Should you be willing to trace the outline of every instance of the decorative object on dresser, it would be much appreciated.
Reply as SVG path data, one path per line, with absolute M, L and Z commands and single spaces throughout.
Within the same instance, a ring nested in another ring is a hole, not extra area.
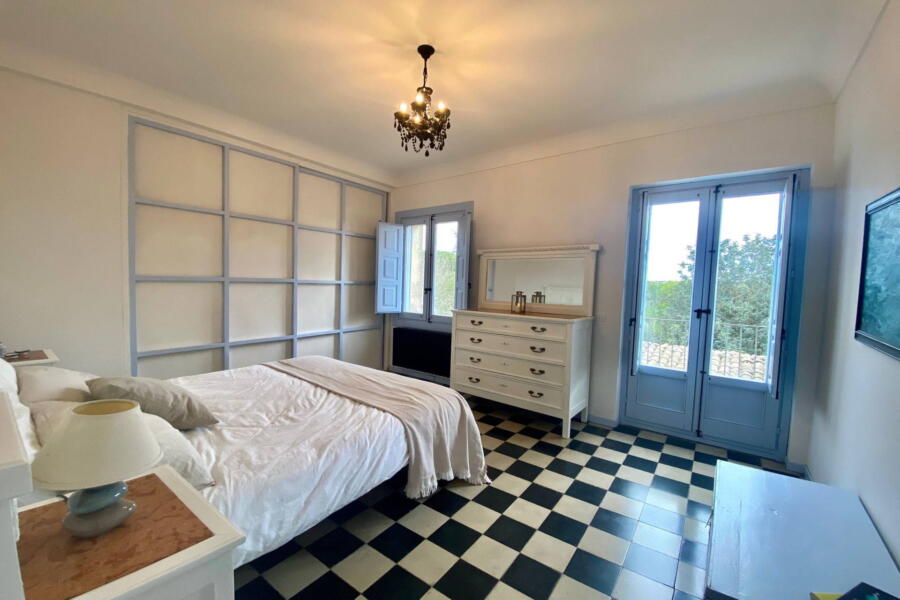
M 135 512 L 136 504 L 124 498 L 129 486 L 122 480 L 147 471 L 155 466 L 163 456 L 158 443 L 144 420 L 137 403 L 129 400 L 99 400 L 74 405 L 67 417 L 37 454 L 32 466 L 32 475 L 38 488 L 61 491 L 78 490 L 67 499 L 68 512 L 63 520 L 63 527 L 74 537 L 89 538 L 103 534 L 120 525 Z
M 510 312 L 517 314 L 524 314 L 526 311 L 526 302 L 527 304 L 526 295 L 521 291 L 517 291 L 512 295 L 511 300 Z
M 586 420 L 588 412 L 594 277 L 599 245 L 481 251 L 479 308 L 474 310 L 454 310 L 451 385 L 456 390 L 562 419 L 562 437 L 569 437 L 572 417 L 579 413 Z M 533 303 L 525 313 L 514 314 L 504 300 L 514 291 L 522 289 L 536 290 L 546 296 L 544 303 Z
M 59 520 L 65 512 L 65 505 L 59 498 L 21 508 L 19 514 L 21 535 L 17 544 L 23 588 L 28 599 L 55 600 L 76 597 L 111 599 L 128 598 L 132 600 L 206 598 L 213 600 L 231 600 L 234 595 L 231 551 L 244 541 L 244 536 L 169 466 L 160 466 L 150 473 L 129 481 L 133 496 L 139 499 L 140 506 L 134 517 L 125 525 L 106 534 L 100 543 L 93 540 L 75 540 L 60 528 Z
M 27 349 L 26 350 L 14 351 L 2 354 L 0 358 L 16 367 L 46 365 L 50 365 L 60 362 L 56 354 L 50 349 L 33 350 Z

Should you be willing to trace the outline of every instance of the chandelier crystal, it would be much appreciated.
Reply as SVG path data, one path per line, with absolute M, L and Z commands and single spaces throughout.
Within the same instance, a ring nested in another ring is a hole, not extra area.
M 425 149 L 425 156 L 429 156 L 431 150 L 443 150 L 447 132 L 450 127 L 450 111 L 443 102 L 439 102 L 436 109 L 432 110 L 431 100 L 433 91 L 427 84 L 428 71 L 427 66 L 428 59 L 434 54 L 435 50 L 431 45 L 420 45 L 417 50 L 424 62 L 422 87 L 417 88 L 415 100 L 408 105 L 401 104 L 399 110 L 394 113 L 394 124 L 401 137 L 401 145 L 406 152 L 411 146 L 415 153 Z

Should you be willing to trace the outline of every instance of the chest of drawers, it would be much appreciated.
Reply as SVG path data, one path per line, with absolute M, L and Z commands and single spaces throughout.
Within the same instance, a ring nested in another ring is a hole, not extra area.
M 570 437 L 571 418 L 580 412 L 586 418 L 588 403 L 592 317 L 577 317 L 528 314 L 522 315 L 482 310 L 454 310 L 453 322 L 451 387 L 459 391 L 561 419 L 563 437 Z

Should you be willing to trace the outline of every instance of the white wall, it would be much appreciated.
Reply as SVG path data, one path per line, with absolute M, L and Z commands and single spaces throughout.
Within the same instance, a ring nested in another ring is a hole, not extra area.
M 801 353 L 818 356 L 825 241 L 819 233 L 830 228 L 832 175 L 833 104 L 749 118 L 642 138 L 510 165 L 491 168 L 395 189 L 390 206 L 394 211 L 473 200 L 474 248 L 499 248 L 595 242 L 602 244 L 596 295 L 591 401 L 591 414 L 602 419 L 618 420 L 618 369 L 629 194 L 631 186 L 674 180 L 784 166 L 812 165 L 813 200 L 812 219 L 814 235 L 810 245 L 804 321 L 802 325 Z M 815 385 L 815 362 L 808 360 L 799 374 L 795 399 L 795 412 L 808 413 Z M 789 460 L 804 464 L 808 420 L 794 419 Z
M 127 198 L 122 175 L 126 149 L 125 112 L 112 102 L 0 70 L 0 279 L 0 337 L 12 348 L 53 348 L 69 367 L 104 374 L 128 374 L 127 297 Z
M 0 304 L 0 339 L 12 348 L 53 348 L 61 358 L 61 366 L 107 375 L 129 373 L 127 210 L 127 116 L 134 114 L 210 136 L 321 169 L 321 165 L 274 148 L 249 142 L 247 136 L 260 131 L 235 119 L 230 121 L 219 112 L 209 111 L 209 121 L 228 126 L 228 131 L 206 129 L 178 119 L 182 115 L 163 115 L 100 96 L 0 68 Z M 166 106 L 202 122 L 204 114 L 200 107 L 168 98 Z M 293 146 L 284 139 L 270 136 L 266 141 L 284 141 L 288 150 Z
M 837 103 L 835 154 L 837 199 L 828 304 L 817 401 L 813 406 L 809 459 L 810 473 L 817 480 L 851 489 L 858 492 L 895 557 L 900 557 L 900 375 L 900 362 L 853 339 L 861 256 L 865 205 L 900 186 L 900 14 L 900 3 L 890 2 Z

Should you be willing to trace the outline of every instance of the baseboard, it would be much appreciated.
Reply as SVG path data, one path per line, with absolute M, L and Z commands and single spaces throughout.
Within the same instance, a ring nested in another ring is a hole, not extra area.
M 812 480 L 808 467 L 804 464 L 787 461 L 785 464 L 788 471 L 795 473 L 800 474 L 807 480 Z
M 450 381 L 448 377 L 446 377 L 412 369 L 392 365 L 387 369 L 392 372 L 413 378 L 431 382 L 446 386 L 449 386 Z
M 608 419 L 588 414 L 588 422 L 599 424 L 611 428 L 616 428 L 620 423 L 616 420 Z

